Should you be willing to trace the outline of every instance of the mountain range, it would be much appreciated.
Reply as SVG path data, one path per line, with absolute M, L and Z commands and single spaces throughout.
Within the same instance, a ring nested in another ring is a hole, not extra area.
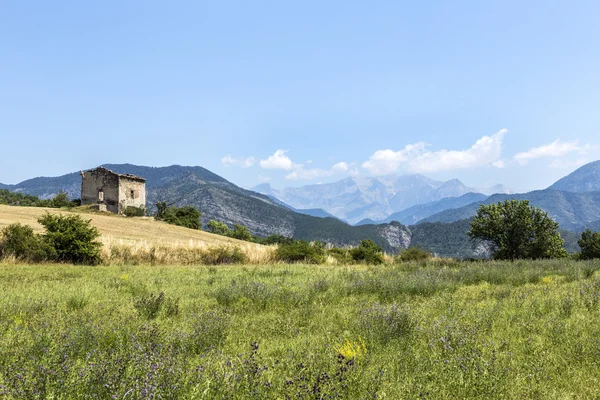
M 380 177 L 351 177 L 332 183 L 310 185 L 294 188 L 290 187 L 280 190 L 272 188 L 268 183 L 255 186 L 252 190 L 280 200 L 294 208 L 305 209 L 321 209 L 339 218 L 352 224 L 368 221 L 377 221 L 386 220 L 391 214 L 403 211 L 413 206 L 424 204 L 447 198 L 453 198 L 462 196 L 468 193 L 476 193 L 488 195 L 495 193 L 511 193 L 504 185 L 497 185 L 490 188 L 469 188 L 456 178 L 443 182 L 430 179 L 422 175 L 391 175 Z
M 178 206 L 191 205 L 201 210 L 203 225 L 213 218 L 229 225 L 240 224 L 247 226 L 253 234 L 263 236 L 277 234 L 307 240 L 321 240 L 338 246 L 355 245 L 362 239 L 370 238 L 390 252 L 413 245 L 419 245 L 442 256 L 465 257 L 479 257 L 488 255 L 488 248 L 472 244 L 466 234 L 470 219 L 481 204 L 489 204 L 508 199 L 525 199 L 549 213 L 567 231 L 571 249 L 576 249 L 576 236 L 573 232 L 588 228 L 600 228 L 600 161 L 582 167 L 546 189 L 522 194 L 490 194 L 490 191 L 506 189 L 501 187 L 475 192 L 458 181 L 437 182 L 420 175 L 377 178 L 350 178 L 328 185 L 312 185 L 292 190 L 276 191 L 266 184 L 256 188 L 264 193 L 243 189 L 202 167 L 190 167 L 175 165 L 167 167 L 150 167 L 127 164 L 104 164 L 105 167 L 119 173 L 135 174 L 146 178 L 147 208 L 152 211 L 157 200 Z M 81 181 L 79 173 L 75 172 L 58 177 L 43 177 L 30 179 L 15 185 L 0 185 L 0 189 L 26 193 L 45 198 L 52 197 L 62 190 L 67 192 L 71 198 L 79 198 Z M 356 227 L 331 216 L 328 209 L 345 210 L 343 214 L 353 220 L 366 211 L 382 209 L 393 205 L 403 209 L 379 219 L 361 219 Z M 294 199 L 292 206 L 280 198 Z
M 530 193 L 508 195 L 502 194 L 495 194 L 483 200 L 459 207 L 444 210 L 424 218 L 419 222 L 452 222 L 473 217 L 481 204 L 490 204 L 509 199 L 529 200 L 531 204 L 544 210 L 556 221 L 560 224 L 561 228 L 574 231 L 580 231 L 589 227 L 595 227 L 600 225 L 600 160 L 585 165 L 553 184 L 548 189 L 529 192 Z

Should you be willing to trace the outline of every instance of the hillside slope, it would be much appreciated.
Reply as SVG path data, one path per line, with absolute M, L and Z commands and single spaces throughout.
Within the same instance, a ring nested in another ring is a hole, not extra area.
M 503 201 L 508 199 L 529 200 L 532 205 L 540 208 L 547 212 L 553 219 L 559 223 L 562 229 L 576 231 L 580 230 L 585 226 L 599 219 L 600 213 L 600 192 L 582 193 L 573 193 L 547 189 L 523 194 L 506 195 L 504 194 L 498 194 L 491 196 L 484 201 L 476 202 L 460 208 L 447 210 L 433 215 L 419 222 L 452 222 L 473 217 L 481 204 L 491 204 Z
M 479 193 L 468 193 L 459 197 L 449 197 L 429 203 L 417 205 L 400 212 L 392 214 L 384 220 L 372 222 L 369 223 L 387 223 L 395 221 L 405 225 L 412 225 L 434 214 L 450 209 L 454 209 L 485 200 L 489 196 Z M 359 223 L 356 225 L 361 225 L 365 223 Z
M 85 220 L 91 220 L 92 225 L 98 228 L 105 242 L 122 242 L 130 244 L 141 243 L 148 243 L 158 245 L 177 245 L 184 246 L 204 244 L 209 245 L 226 245 L 261 246 L 256 244 L 242 241 L 201 231 L 176 226 L 156 221 L 152 218 L 130 218 L 114 215 L 79 213 Z M 47 213 L 74 214 L 67 211 L 48 208 L 7 206 L 0 204 L 0 230 L 11 223 L 19 223 L 32 226 L 40 232 L 43 228 L 37 223 L 37 219 Z
M 594 161 L 596 162 L 589 163 L 581 167 L 572 173 L 559 180 L 548 188 L 549 189 L 571 192 L 583 193 L 600 191 L 600 161 Z

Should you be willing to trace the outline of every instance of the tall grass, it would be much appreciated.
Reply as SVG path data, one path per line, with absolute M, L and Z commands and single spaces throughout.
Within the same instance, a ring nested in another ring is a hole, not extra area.
M 51 398 L 104 398 L 135 399 L 158 398 L 254 398 L 258 399 L 397 398 L 457 399 L 472 398 L 526 398 L 549 399 L 600 397 L 600 386 L 594 384 L 600 375 L 600 261 L 580 262 L 571 261 L 458 263 L 440 260 L 379 266 L 303 265 L 144 266 L 119 265 L 90 267 L 62 265 L 31 266 L 0 263 L 0 396 L 12 399 Z

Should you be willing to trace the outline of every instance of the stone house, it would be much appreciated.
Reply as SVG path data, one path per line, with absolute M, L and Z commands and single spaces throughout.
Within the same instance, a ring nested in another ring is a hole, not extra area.
M 146 204 L 146 200 L 145 179 L 138 176 L 126 174 L 119 174 L 112 171 L 101 166 L 95 169 L 89 170 L 81 173 L 82 178 L 81 193 L 81 205 L 97 204 L 99 211 L 109 211 L 114 213 L 123 214 L 128 207 L 145 208 Z

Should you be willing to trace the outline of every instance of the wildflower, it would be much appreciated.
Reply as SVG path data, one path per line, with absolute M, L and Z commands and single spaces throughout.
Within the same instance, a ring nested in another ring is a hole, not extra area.
M 366 345 L 365 345 L 363 340 L 360 336 L 357 341 L 351 341 L 347 338 L 344 338 L 344 343 L 339 347 L 335 349 L 342 358 L 354 360 L 362 358 L 366 355 L 367 351 Z

